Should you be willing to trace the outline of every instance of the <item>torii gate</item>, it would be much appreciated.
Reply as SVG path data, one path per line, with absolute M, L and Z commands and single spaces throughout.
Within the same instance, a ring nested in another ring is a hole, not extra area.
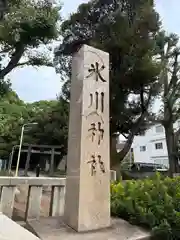
M 49 175 L 52 176 L 54 171 L 54 156 L 57 155 L 61 155 L 61 151 L 59 150 L 63 147 L 62 146 L 56 145 L 46 145 L 28 144 L 23 144 L 23 147 L 25 147 L 28 149 L 21 149 L 21 153 L 23 152 L 27 153 L 27 156 L 25 165 L 25 169 L 24 174 L 27 175 L 27 172 L 28 170 L 31 157 L 31 154 L 34 153 L 43 154 L 47 154 L 51 155 L 50 166 L 50 168 Z M 15 152 L 12 152 L 9 162 L 8 167 L 8 169 L 10 172 L 13 159 L 13 153 Z M 43 151 L 40 149 L 47 149 L 44 151 Z M 38 148 L 39 150 L 35 149 L 33 148 Z M 47 150 L 49 149 L 51 149 L 52 150 Z M 17 147 L 19 147 L 18 145 Z

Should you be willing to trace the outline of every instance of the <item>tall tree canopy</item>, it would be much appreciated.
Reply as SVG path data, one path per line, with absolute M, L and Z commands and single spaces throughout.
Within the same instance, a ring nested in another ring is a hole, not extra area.
M 68 104 L 65 100 L 60 97 L 59 99 L 52 101 L 42 101 L 31 104 L 31 109 L 37 108 L 36 109 L 37 114 L 32 118 L 31 117 L 32 121 L 38 123 L 27 136 L 28 137 L 24 140 L 28 143 L 32 143 L 50 145 L 59 145 L 61 148 L 61 153 L 63 157 L 67 153 L 67 149 L 68 127 L 68 118 L 69 108 Z
M 25 103 L 19 99 L 19 98 L 15 92 L 9 90 L 8 94 L 1 98 L 0 103 L 0 157 L 3 158 L 7 158 L 11 150 L 13 145 L 17 145 L 19 141 L 20 131 L 20 127 L 28 118 L 28 114 Z
M 130 149 L 134 136 L 145 129 L 147 116 L 158 90 L 158 76 L 160 68 L 157 62 L 154 58 L 156 54 L 156 36 L 159 30 L 160 23 L 158 15 L 154 9 L 154 1 L 145 0 L 143 1 L 119 0 L 115 1 L 111 0 L 96 0 L 80 5 L 76 13 L 72 14 L 69 19 L 63 22 L 61 30 L 63 37 L 63 42 L 56 51 L 55 63 L 57 63 L 57 68 L 62 77 L 68 79 L 63 88 L 64 97 L 69 98 L 70 76 L 70 66 L 72 53 L 78 50 L 81 45 L 85 43 L 109 52 L 110 56 L 110 91 L 111 141 L 111 154 L 112 152 L 111 163 L 112 167 L 121 161 Z M 117 155 L 113 138 L 120 134 L 124 135 L 127 140 L 123 150 Z
M 49 56 L 46 55 L 47 51 L 43 53 L 39 51 L 39 47 L 47 46 L 50 42 L 58 37 L 59 30 L 58 29 L 58 23 L 60 19 L 59 12 L 60 6 L 55 6 L 47 0 L 43 1 L 39 0 L 36 1 L 32 0 L 15 0 L 11 1 L 8 1 L 7 11 L 4 13 L 4 17 L 0 22 L 0 79 L 4 79 L 4 77 L 14 69 L 19 66 L 29 65 L 38 66 L 45 65 L 52 66 L 52 62 L 50 61 Z

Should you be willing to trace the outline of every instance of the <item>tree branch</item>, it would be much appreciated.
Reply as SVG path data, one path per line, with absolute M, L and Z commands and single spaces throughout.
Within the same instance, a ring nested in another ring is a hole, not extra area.
M 24 65 L 29 65 L 31 63 L 28 61 L 20 63 L 19 63 L 15 66 L 17 67 L 26 66 Z
M 125 134 L 121 133 L 121 134 L 124 138 L 128 139 L 128 138 Z
M 150 89 L 148 98 L 146 103 L 145 105 L 143 101 L 143 105 L 142 112 L 141 114 L 134 124 L 130 133 L 125 144 L 123 148 L 118 154 L 118 160 L 121 162 L 130 150 L 131 146 L 135 136 L 138 132 L 140 127 L 145 119 L 148 113 L 148 111 L 147 111 L 151 100 L 152 94 L 152 90 L 153 90 L 151 86 L 151 89 Z
M 154 124 L 162 124 L 163 126 L 163 120 L 159 118 L 156 118 L 154 114 L 149 115 L 147 117 L 148 121 Z
M 22 44 L 18 44 L 15 49 L 15 51 L 12 55 L 11 59 L 7 66 L 2 70 L 0 72 L 0 79 L 2 79 L 10 72 L 16 67 L 23 54 L 25 49 L 23 45 Z

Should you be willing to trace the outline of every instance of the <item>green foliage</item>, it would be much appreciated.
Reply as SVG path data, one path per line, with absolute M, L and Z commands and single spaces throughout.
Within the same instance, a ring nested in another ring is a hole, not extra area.
M 0 82 L 0 99 L 6 95 L 11 89 L 11 84 L 9 79 L 4 80 L 6 79 L 1 79 Z
M 158 174 L 151 179 L 137 180 L 128 180 L 130 181 L 116 183 L 111 185 L 111 207 L 112 215 L 120 217 L 125 219 L 129 221 L 134 224 L 141 225 L 147 227 L 151 229 L 153 234 L 159 239 L 168 240 L 180 240 L 180 178 L 178 177 L 173 179 L 169 178 L 161 178 L 159 174 Z
M 58 63 L 58 71 L 61 73 L 63 79 L 65 74 L 68 78 L 63 90 L 65 98 L 69 97 L 68 90 L 70 86 L 69 78 L 70 76 L 70 65 L 72 53 L 78 50 L 81 45 L 85 43 L 103 50 L 110 54 L 110 116 L 111 136 L 122 134 L 127 137 L 128 143 L 120 153 L 118 158 L 111 158 L 111 160 L 116 159 L 120 162 L 129 150 L 134 136 L 146 128 L 146 116 L 147 112 L 150 108 L 155 96 L 157 95 L 158 83 L 157 79 L 160 69 L 158 64 L 154 57 L 156 54 L 156 34 L 158 33 L 160 24 L 158 15 L 154 8 L 154 1 L 137 1 L 134 5 L 131 0 L 105 1 L 100 0 L 96 1 L 90 1 L 86 4 L 80 5 L 76 13 L 73 14 L 66 20 L 62 24 L 61 32 L 64 40 L 57 50 L 55 62 Z
M 21 1 L 11 1 L 9 4 L 8 11 L 5 16 L 3 21 L 1 23 L 0 27 L 1 39 L 8 42 L 10 44 L 20 42 L 23 44 L 29 45 L 34 47 L 39 45 L 39 43 L 45 43 L 55 37 L 57 37 L 58 32 L 56 24 L 59 19 L 59 12 L 58 14 L 59 7 L 53 7 L 49 1 L 20 0 Z
M 18 144 L 20 133 L 20 127 L 28 118 L 28 114 L 25 103 L 19 99 L 16 93 L 12 91 L 9 91 L 0 101 L 0 156 L 3 157 L 7 157 L 11 150 L 12 146 Z
M 7 95 L 1 98 L 0 105 L 0 158 L 8 158 L 13 146 L 19 144 L 20 135 L 22 126 L 27 123 L 36 122 L 38 126 L 34 126 L 30 129 L 26 128 L 24 132 L 23 143 L 28 143 L 52 145 L 57 145 L 62 146 L 61 152 L 63 157 L 67 150 L 68 120 L 68 104 L 65 100 L 61 99 L 50 101 L 41 101 L 27 104 L 20 100 L 16 93 L 10 91 Z
M 58 26 L 60 18 L 59 11 L 61 7 L 58 5 L 51 4 L 48 0 L 43 1 L 39 0 L 36 1 L 32 0 L 19 0 L 17 1 L 8 1 L 8 7 L 6 13 L 5 11 L 4 17 L 0 22 L 0 79 L 2 79 L 10 72 L 15 68 L 19 66 L 29 65 L 36 66 L 40 66 L 44 65 L 48 66 L 52 66 L 52 62 L 49 56 L 52 54 L 52 51 L 48 51 L 47 47 L 52 41 L 58 37 L 59 33 L 59 26 Z M 43 53 L 40 51 L 39 47 L 43 48 Z
M 25 139 L 25 141 L 29 143 L 33 142 L 39 144 L 54 145 L 58 145 L 62 148 L 61 149 L 62 156 L 66 154 L 67 152 L 67 147 L 68 127 L 68 123 L 69 107 L 67 102 L 61 98 L 59 100 L 53 101 L 39 101 L 40 105 L 37 103 L 34 104 L 38 110 L 38 114 L 37 115 L 33 117 L 33 122 L 37 122 L 38 124 L 30 131 L 28 135 Z

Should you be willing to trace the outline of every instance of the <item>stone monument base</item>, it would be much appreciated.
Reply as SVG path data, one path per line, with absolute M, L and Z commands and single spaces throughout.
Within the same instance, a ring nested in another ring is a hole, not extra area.
M 33 229 L 39 237 L 40 239 L 45 240 L 100 240 L 149 240 L 150 238 L 150 233 L 136 226 L 131 225 L 127 222 L 121 219 L 112 219 L 112 224 L 109 228 L 96 231 L 82 233 L 78 233 L 69 227 L 64 224 L 61 218 L 57 217 L 59 218 L 43 218 L 39 220 L 32 220 L 27 223 L 33 228 Z

